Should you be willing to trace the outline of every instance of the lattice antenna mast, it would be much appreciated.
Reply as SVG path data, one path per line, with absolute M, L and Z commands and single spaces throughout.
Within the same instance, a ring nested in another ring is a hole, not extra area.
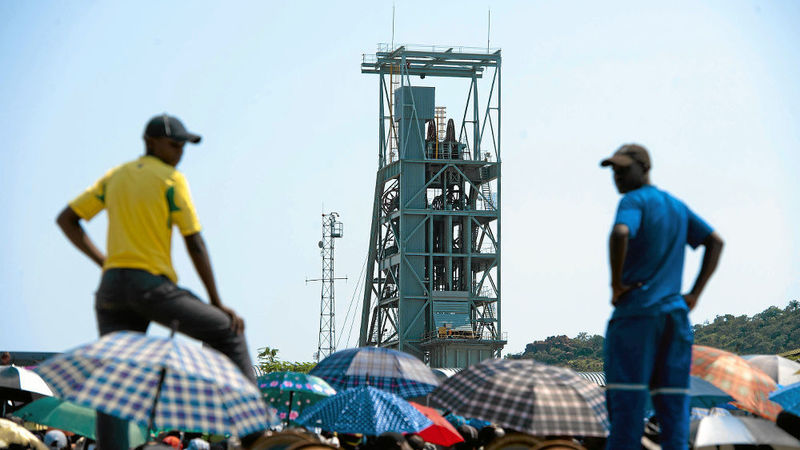
M 322 240 L 318 243 L 322 260 L 322 277 L 318 279 L 307 279 L 306 282 L 321 281 L 320 317 L 319 328 L 318 349 L 314 356 L 317 363 L 336 351 L 335 328 L 335 293 L 334 284 L 335 280 L 346 280 L 346 277 L 335 278 L 335 261 L 334 257 L 335 239 L 343 237 L 343 224 L 338 220 L 339 214 L 335 212 L 327 214 L 322 214 Z

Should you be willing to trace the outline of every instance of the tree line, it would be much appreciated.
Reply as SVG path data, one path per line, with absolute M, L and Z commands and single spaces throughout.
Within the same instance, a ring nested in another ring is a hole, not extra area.
M 791 351 L 800 348 L 800 302 L 793 300 L 783 309 L 773 306 L 751 317 L 744 315 L 736 316 L 729 314 L 718 316 L 712 321 L 693 326 L 695 344 L 719 348 L 738 354 L 777 354 Z M 505 356 L 512 359 L 530 358 L 548 364 L 566 367 L 579 371 L 603 371 L 603 337 L 582 332 L 572 339 L 565 335 L 553 336 L 527 344 L 523 352 Z

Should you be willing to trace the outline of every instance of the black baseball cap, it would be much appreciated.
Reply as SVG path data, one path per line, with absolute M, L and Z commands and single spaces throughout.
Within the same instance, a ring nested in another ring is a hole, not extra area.
M 651 163 L 649 153 L 643 146 L 636 144 L 627 144 L 620 147 L 612 156 L 601 161 L 600 165 L 603 167 L 614 165 L 620 167 L 627 167 L 637 161 L 646 170 L 651 169 Z
M 182 122 L 178 118 L 164 114 L 155 116 L 151 119 L 146 126 L 144 135 L 148 137 L 167 137 L 179 141 L 187 141 L 197 145 L 201 140 L 201 136 L 193 133 L 188 132 Z

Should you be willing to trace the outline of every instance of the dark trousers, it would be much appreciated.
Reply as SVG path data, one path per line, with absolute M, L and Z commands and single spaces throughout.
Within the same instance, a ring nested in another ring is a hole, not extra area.
M 104 272 L 96 295 L 95 308 L 99 332 L 101 336 L 117 331 L 127 330 L 145 332 L 152 321 L 170 327 L 174 320 L 178 321 L 178 331 L 200 341 L 226 355 L 241 370 L 244 375 L 255 383 L 255 376 L 244 335 L 237 335 L 232 330 L 230 317 L 219 309 L 202 301 L 190 291 L 179 287 L 166 277 L 154 275 L 142 270 L 132 269 L 109 269 Z M 127 421 L 98 412 L 97 419 L 97 445 L 99 450 L 128 449 Z
M 686 310 L 677 310 L 650 317 L 635 317 L 613 318 L 608 325 L 605 341 L 605 362 L 607 407 L 611 424 L 611 429 L 607 444 L 607 450 L 641 448 L 646 400 L 648 395 L 652 396 L 655 412 L 661 426 L 660 444 L 663 449 L 687 449 L 689 437 L 689 403 L 688 392 L 693 334 Z

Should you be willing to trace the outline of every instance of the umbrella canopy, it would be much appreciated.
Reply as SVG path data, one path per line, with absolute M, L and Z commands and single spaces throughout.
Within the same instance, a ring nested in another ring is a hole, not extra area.
M 325 380 L 335 389 L 339 391 L 358 386 L 369 385 L 398 395 L 404 398 L 423 396 L 429 393 L 439 385 L 439 381 L 429 367 L 412 355 L 392 349 L 376 347 L 361 347 L 337 351 L 323 360 L 312 369 L 310 373 Z
M 399 396 L 370 386 L 362 386 L 342 391 L 333 396 L 327 398 L 308 408 L 297 420 L 299 424 L 309 427 L 318 427 L 324 430 L 342 433 L 372 435 L 379 435 L 388 431 L 403 433 L 416 433 L 431 425 L 432 421 L 427 418 L 420 412 Z
M 696 376 L 690 376 L 690 386 L 689 391 L 690 403 L 690 407 L 694 407 L 711 408 L 718 404 L 733 401 L 731 396 L 709 382 Z
M 692 358 L 691 375 L 702 378 L 730 395 L 744 409 L 774 421 L 781 410 L 779 405 L 769 400 L 769 395 L 776 387 L 775 382 L 767 375 L 759 369 L 752 366 L 740 357 L 724 350 L 694 344 Z
M 0 370 L 0 399 L 28 402 L 44 396 L 52 396 L 53 392 L 37 373 L 19 366 L 11 365 Z
M 800 376 L 797 371 L 800 371 L 800 363 L 788 359 L 777 355 L 747 355 L 742 357 L 752 365 L 760 369 L 769 376 L 778 384 L 787 385 L 800 382 Z
M 603 390 L 594 383 L 583 378 L 572 370 L 541 364 L 529 359 L 517 360 L 486 360 L 465 369 L 447 380 L 431 394 L 431 400 L 459 414 L 492 422 L 504 428 L 536 435 L 608 436 L 609 424 Z
M 714 417 L 706 417 L 692 423 L 691 432 L 691 439 L 696 450 L 705 447 L 714 447 L 724 445 L 770 445 L 774 448 L 800 448 L 800 442 L 768 420 L 750 417 L 732 416 L 718 416 Z
M 782 388 L 770 394 L 770 400 L 780 405 L 785 410 L 792 414 L 800 416 L 800 382 Z
M 48 360 L 35 369 L 51 386 L 59 398 L 146 426 L 152 421 L 155 429 L 173 429 L 214 434 L 243 435 L 262 430 L 267 426 L 268 415 L 260 391 L 222 354 L 212 349 L 194 346 L 166 337 L 154 337 L 135 332 L 124 331 L 109 334 L 97 341 L 77 348 Z
M 296 419 L 305 408 L 314 404 L 320 400 L 335 394 L 337 391 L 320 378 L 312 375 L 296 372 L 285 372 L 274 372 L 258 377 L 257 383 L 266 400 L 271 406 L 273 410 L 281 420 L 292 421 Z
M 464 442 L 463 438 L 448 420 L 446 419 L 434 409 L 419 404 L 414 402 L 408 402 L 415 408 L 432 421 L 432 425 L 422 430 L 418 433 L 425 441 L 445 447 L 449 447 L 460 442 Z
M 29 446 L 37 450 L 50 450 L 39 439 L 26 429 L 9 420 L 0 417 L 0 448 L 9 448 L 13 444 L 17 444 L 24 447 Z
M 91 438 L 96 439 L 95 431 L 96 417 L 96 410 L 84 407 L 52 397 L 46 397 L 35 401 L 14 412 L 14 415 L 26 421 L 48 426 Z M 132 447 L 146 442 L 146 429 L 131 422 L 129 428 L 129 442 Z

